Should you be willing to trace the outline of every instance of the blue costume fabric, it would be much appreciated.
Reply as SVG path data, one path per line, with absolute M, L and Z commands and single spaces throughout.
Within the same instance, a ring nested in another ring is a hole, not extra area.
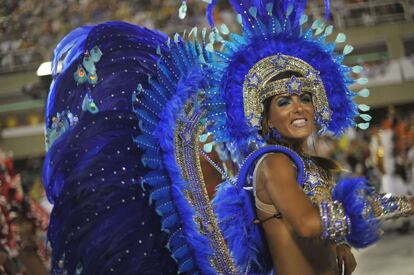
M 345 128 L 354 124 L 353 117 L 358 114 L 349 85 L 356 82 L 362 84 L 365 79 L 355 80 L 349 76 L 349 72 L 359 73 L 361 68 L 342 66 L 343 57 L 353 49 L 347 44 L 342 54 L 334 54 L 335 43 L 344 43 L 344 37 L 339 34 L 335 42 L 325 43 L 326 38 L 332 33 L 332 27 L 318 21 L 305 28 L 306 18 L 303 13 L 306 1 L 277 0 L 273 1 L 233 0 L 229 3 L 238 14 L 243 34 L 231 33 L 225 25 L 216 28 L 212 19 L 213 8 L 217 1 L 212 1 L 207 10 L 211 30 L 193 28 L 186 37 L 177 34 L 170 38 L 160 32 L 121 22 L 110 22 L 93 26 L 82 27 L 71 32 L 59 43 L 54 53 L 53 68 L 53 81 L 48 98 L 46 112 L 46 144 L 48 149 L 44 166 L 44 183 L 48 198 L 54 205 L 50 221 L 48 236 L 52 249 L 52 274 L 159 274 L 180 273 L 199 274 L 226 273 L 267 274 L 272 267 L 261 228 L 252 222 L 255 217 L 255 208 L 245 180 L 256 158 L 265 152 L 274 151 L 286 153 L 295 160 L 301 173 L 300 161 L 288 150 L 281 147 L 267 147 L 256 128 L 247 125 L 243 110 L 243 87 L 244 77 L 253 65 L 267 56 L 281 53 L 303 59 L 319 71 L 325 86 L 332 118 L 329 122 L 321 120 L 320 127 L 339 135 Z M 197 176 L 195 161 L 189 155 L 177 156 L 177 140 L 182 140 L 182 146 L 193 153 L 199 153 L 195 139 L 199 139 L 208 154 L 215 145 L 222 145 L 232 161 L 240 168 L 239 180 L 224 174 L 226 181 L 220 185 L 211 205 L 196 205 L 191 194 L 200 195 L 203 188 L 195 188 L 191 179 Z M 350 216 L 362 222 L 356 223 L 352 242 L 357 246 L 365 246 L 375 241 L 375 224 L 366 227 L 360 213 L 366 201 L 350 198 L 362 190 L 343 183 L 336 193 L 337 200 L 347 202 Z M 201 125 L 205 132 L 198 134 L 190 127 L 194 123 Z M 363 89 L 358 95 L 365 96 L 367 92 Z M 367 110 L 367 106 L 359 106 L 360 111 Z M 210 206 L 215 212 L 210 216 Z M 223 48 L 218 50 L 218 42 Z

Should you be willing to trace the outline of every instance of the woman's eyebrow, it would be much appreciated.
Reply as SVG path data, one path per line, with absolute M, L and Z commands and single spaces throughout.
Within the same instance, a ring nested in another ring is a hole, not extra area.
M 283 94 L 285 95 L 277 95 L 275 98 L 275 100 L 277 100 L 281 98 L 285 98 L 289 99 L 291 96 L 287 94 Z

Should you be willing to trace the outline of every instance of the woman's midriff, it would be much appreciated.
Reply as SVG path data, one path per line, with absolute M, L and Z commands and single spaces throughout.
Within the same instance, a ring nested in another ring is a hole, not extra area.
M 335 245 L 319 238 L 305 238 L 299 237 L 283 219 L 271 219 L 263 224 L 263 228 L 265 232 L 274 267 L 277 275 L 295 275 L 299 274 L 304 275 L 334 275 L 338 274 L 338 270 L 336 260 L 336 250 Z M 258 209 L 258 216 L 261 221 L 270 215 L 263 213 Z

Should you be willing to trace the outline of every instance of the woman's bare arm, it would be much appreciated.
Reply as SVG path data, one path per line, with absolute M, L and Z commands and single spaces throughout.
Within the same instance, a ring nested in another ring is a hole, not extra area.
M 301 237 L 312 237 L 321 236 L 322 230 L 322 223 L 318 209 L 314 206 L 299 185 L 296 179 L 296 172 L 289 157 L 284 154 L 277 153 L 269 155 L 264 159 L 262 172 L 263 174 L 265 188 L 269 195 L 272 202 L 281 213 L 284 218 Z

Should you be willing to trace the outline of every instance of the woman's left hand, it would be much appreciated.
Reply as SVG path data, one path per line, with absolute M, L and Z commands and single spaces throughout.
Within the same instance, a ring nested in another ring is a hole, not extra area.
M 346 244 L 341 244 L 336 246 L 337 258 L 338 267 L 339 271 L 339 274 L 350 275 L 355 269 L 357 264 L 354 256 L 352 252 L 351 253 L 351 248 Z

